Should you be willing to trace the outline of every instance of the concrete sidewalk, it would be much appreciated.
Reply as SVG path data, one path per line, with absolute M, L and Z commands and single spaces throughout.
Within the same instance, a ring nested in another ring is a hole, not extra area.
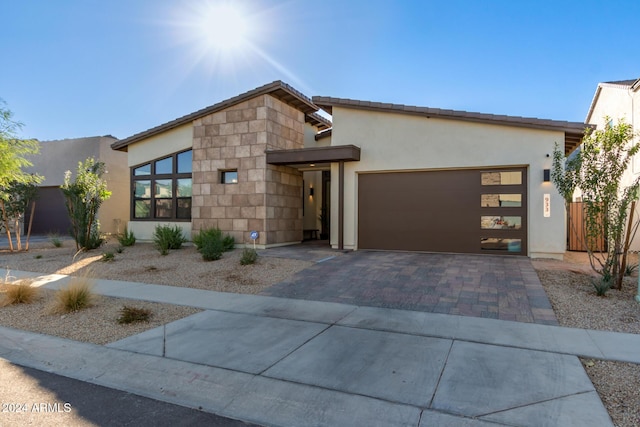
M 443 425 L 468 426 L 613 425 L 577 356 L 640 363 L 640 336 L 634 335 L 448 315 L 259 296 L 219 293 L 201 290 L 98 279 L 94 291 L 104 295 L 193 306 L 206 311 L 103 347 L 0 327 L 0 356 L 10 362 L 165 401 L 263 425 L 346 425 L 414 426 Z M 58 275 L 40 276 L 37 283 L 48 288 L 63 287 L 69 278 Z M 33 273 L 11 271 L 12 277 L 39 277 Z

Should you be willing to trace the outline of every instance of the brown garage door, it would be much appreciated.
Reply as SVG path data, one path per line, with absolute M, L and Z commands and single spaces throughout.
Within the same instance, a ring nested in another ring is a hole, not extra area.
M 527 241 L 526 168 L 507 168 L 492 170 L 458 170 L 359 174 L 358 185 L 358 248 L 363 249 L 376 249 L 468 253 L 482 253 L 527 255 Z
M 62 235 L 68 235 L 71 227 L 66 208 L 63 194 L 59 187 L 41 187 L 38 191 L 38 197 L 36 201 L 36 207 L 33 218 L 32 229 L 32 234 L 47 234 L 56 233 Z M 28 211 L 26 217 L 25 224 L 28 224 L 30 211 Z

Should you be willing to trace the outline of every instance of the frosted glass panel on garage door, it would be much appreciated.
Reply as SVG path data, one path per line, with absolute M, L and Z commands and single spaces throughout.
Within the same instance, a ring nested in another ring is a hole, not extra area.
M 522 194 L 481 194 L 481 207 L 522 207 Z
M 483 172 L 481 175 L 481 181 L 482 185 L 522 185 L 522 172 L 518 171 L 493 171 L 491 172 Z

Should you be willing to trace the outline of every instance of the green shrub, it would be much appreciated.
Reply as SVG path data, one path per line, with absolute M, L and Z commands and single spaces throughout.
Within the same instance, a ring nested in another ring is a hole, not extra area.
M 71 278 L 71 283 L 66 287 L 59 289 L 55 295 L 55 301 L 54 312 L 59 313 L 66 313 L 80 310 L 91 306 L 94 299 L 94 295 L 92 291 L 92 283 L 88 278 L 84 277 Z
M 156 225 L 153 235 L 153 241 L 156 247 L 162 255 L 167 255 L 170 249 L 180 249 L 186 240 L 180 227 L 176 225 L 173 226 L 165 225 L 166 226 Z
M 258 255 L 255 249 L 249 248 L 245 248 L 243 251 L 240 261 L 240 265 L 245 265 L 254 264 L 257 260 Z
M 127 247 L 132 246 L 135 244 L 136 240 L 134 233 L 126 228 L 125 228 L 124 232 L 122 235 L 118 236 L 118 240 L 120 244 L 124 247 Z
M 80 236 L 79 241 L 80 243 L 77 242 L 77 246 L 79 245 L 81 249 L 87 250 L 91 250 L 96 249 L 103 245 L 106 241 L 105 237 L 99 231 L 99 221 L 96 220 L 93 224 L 90 230 L 90 234 L 85 237 Z
M 121 246 L 117 248 L 116 251 L 116 252 L 120 254 L 124 252 L 124 248 Z
M 27 279 L 25 280 L 21 280 L 9 286 L 6 290 L 4 301 L 1 305 L 22 304 L 27 304 L 33 302 L 38 292 L 38 288 L 31 286 L 33 280 Z
M 58 248 L 62 246 L 62 241 L 58 235 L 56 234 L 52 234 L 48 236 L 50 237 L 49 238 L 54 247 Z
M 118 323 L 123 324 L 128 324 L 136 322 L 148 322 L 152 314 L 151 310 L 148 309 L 135 307 L 124 305 L 122 309 L 120 309 L 120 315 L 118 319 Z
M 204 261 L 210 261 L 219 260 L 222 256 L 224 252 L 224 248 L 223 241 L 219 239 L 205 239 L 202 243 L 202 245 L 199 251 L 201 254 Z
M 638 264 L 627 264 L 625 268 L 624 276 L 631 276 L 638 268 Z
M 225 252 L 233 250 L 235 246 L 235 238 L 228 234 L 226 235 L 225 235 L 222 241 L 224 248 Z
M 592 280 L 592 283 L 596 291 L 597 296 L 606 296 L 606 292 L 611 288 L 613 280 L 611 277 L 608 277 L 600 277 Z
M 103 262 L 107 262 L 114 261 L 115 259 L 115 255 L 113 252 L 109 251 L 102 253 L 102 260 Z
M 192 239 L 197 249 L 202 255 L 204 260 L 208 261 L 221 259 L 223 252 L 229 251 L 233 249 L 235 245 L 235 239 L 227 233 L 225 236 L 219 228 L 208 228 L 201 231 L 194 235 Z
M 222 235 L 222 231 L 218 228 L 209 228 L 201 230 L 192 237 L 193 242 L 199 252 L 203 245 L 206 240 L 222 240 L 223 236 Z
M 64 184 L 60 187 L 65 197 L 65 201 L 71 224 L 71 234 L 76 242 L 77 251 L 95 249 L 102 245 L 104 239 L 100 236 L 98 216 L 99 209 L 103 202 L 111 197 L 111 192 L 107 190 L 107 184 L 103 176 L 105 172 L 105 163 L 89 158 L 83 162 L 79 162 L 75 179 L 71 181 L 72 171 L 65 172 Z

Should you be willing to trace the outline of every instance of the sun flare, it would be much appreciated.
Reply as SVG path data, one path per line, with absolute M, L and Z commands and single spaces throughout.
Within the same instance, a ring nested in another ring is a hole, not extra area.
M 246 41 L 248 30 L 247 20 L 245 14 L 239 9 L 231 4 L 225 3 L 221 3 L 210 7 L 205 10 L 201 17 L 197 27 L 203 42 L 208 48 L 223 51 L 235 50 L 241 47 Z

